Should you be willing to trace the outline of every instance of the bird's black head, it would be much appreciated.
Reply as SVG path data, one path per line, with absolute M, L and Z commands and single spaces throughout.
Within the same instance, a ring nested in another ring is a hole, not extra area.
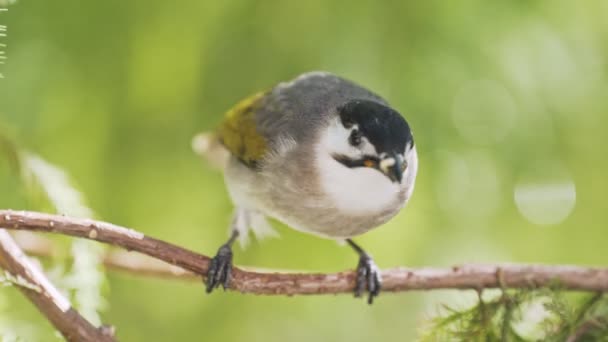
M 354 142 L 357 142 L 357 136 L 365 137 L 376 149 L 380 153 L 404 153 L 407 144 L 413 144 L 413 137 L 409 125 L 406 121 L 398 112 L 391 108 L 377 102 L 365 100 L 353 100 L 343 105 L 338 109 L 341 121 L 344 126 L 349 129 L 356 126 L 357 130 L 352 131 Z
M 377 102 L 366 100 L 352 100 L 338 107 L 338 112 L 340 120 L 345 129 L 349 130 L 348 143 L 352 149 L 349 153 L 333 156 L 337 160 L 348 167 L 370 167 L 378 169 L 389 177 L 393 181 L 400 182 L 407 165 L 406 153 L 414 148 L 414 143 L 412 133 L 409 125 L 403 117 L 395 110 L 387 106 Z

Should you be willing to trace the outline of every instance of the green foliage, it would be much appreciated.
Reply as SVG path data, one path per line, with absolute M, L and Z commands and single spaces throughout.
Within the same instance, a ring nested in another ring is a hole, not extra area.
M 608 338 L 608 296 L 601 293 L 568 299 L 564 293 L 555 289 L 531 290 L 506 290 L 500 295 L 488 300 L 480 296 L 477 305 L 463 310 L 444 307 L 444 313 L 432 320 L 420 340 L 421 342 L 450 341 L 524 342 L 543 341 L 549 342 L 604 341 Z
M 7 6 L 12 5 L 16 3 L 16 0 L 0 0 L 0 8 L 5 7 L 9 7 Z
M 361 83 L 386 98 L 412 125 L 420 158 L 420 172 L 413 197 L 404 211 L 389 223 L 356 239 L 383 268 L 395 266 L 446 266 L 471 262 L 536 262 L 553 264 L 608 265 L 606 191 L 608 185 L 606 152 L 608 124 L 608 38 L 607 1 L 540 0 L 536 1 L 355 1 L 333 0 L 285 1 L 142 0 L 60 1 L 19 1 L 0 15 L 0 25 L 8 25 L 6 64 L 0 66 L 4 79 L 0 80 L 0 129 L 21 147 L 67 172 L 100 218 L 209 255 L 223 243 L 233 208 L 220 174 L 200 161 L 189 148 L 193 135 L 217 127 L 224 113 L 241 99 L 308 70 L 327 70 Z M 452 307 L 468 293 L 450 292 L 446 300 L 435 293 L 382 294 L 372 308 L 348 296 L 282 298 L 219 293 L 207 296 L 201 286 L 108 273 L 111 291 L 102 291 L 108 304 L 102 321 L 116 325 L 119 339 L 126 341 L 358 341 L 414 341 L 426 310 L 442 303 Z M 327 272 L 354 268 L 357 256 L 333 242 L 279 227 L 281 238 L 252 243 L 247 250 L 235 249 L 235 263 L 257 267 Z M 0 158 L 0 208 L 56 211 L 40 186 L 25 187 L 4 158 Z M 16 318 L 2 327 L 36 327 L 48 333 L 48 324 L 11 287 L 0 291 L 0 316 Z M 50 267 L 62 280 L 73 265 L 60 260 Z M 71 240 L 61 239 L 64 261 L 72 251 Z
M 20 180 L 24 186 L 29 199 L 34 199 L 38 211 L 51 207 L 48 211 L 60 213 L 76 217 L 93 218 L 93 211 L 87 207 L 80 193 L 71 183 L 65 172 L 56 166 L 49 163 L 38 156 L 23 150 L 0 132 L 0 148 L 4 152 L 0 159 L 8 160 L 14 171 L 14 178 Z M 69 245 L 63 244 L 71 255 L 70 261 L 65 264 L 61 259 L 51 260 L 51 269 L 50 273 L 56 285 L 70 293 L 75 306 L 85 318 L 98 326 L 102 323 L 98 312 L 105 307 L 106 302 L 103 296 L 103 290 L 105 282 L 105 272 L 102 266 L 102 261 L 105 248 L 100 244 L 90 241 L 79 239 L 70 239 Z M 66 265 L 68 269 L 64 271 Z M 14 278 L 5 278 L 10 280 Z

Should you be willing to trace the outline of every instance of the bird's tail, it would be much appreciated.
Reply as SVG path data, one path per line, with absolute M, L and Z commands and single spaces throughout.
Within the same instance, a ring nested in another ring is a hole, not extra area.
M 224 170 L 229 158 L 229 152 L 220 141 L 216 133 L 208 132 L 204 132 L 196 135 L 192 140 L 192 148 L 195 153 L 205 159 L 212 166 L 220 170 Z

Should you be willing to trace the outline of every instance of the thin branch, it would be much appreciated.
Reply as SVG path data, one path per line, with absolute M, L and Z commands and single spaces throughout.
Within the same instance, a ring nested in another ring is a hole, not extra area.
M 383 291 L 393 292 L 413 290 L 507 288 L 531 288 L 558 285 L 563 290 L 598 291 L 608 291 L 608 268 L 590 268 L 574 266 L 520 265 L 469 265 L 444 269 L 438 268 L 396 268 L 382 271 Z M 95 240 L 142 253 L 200 275 L 206 274 L 209 264 L 210 258 L 172 244 L 146 236 L 140 232 L 104 222 L 33 212 L 0 210 L 0 227 L 16 230 L 26 230 L 56 233 Z M 330 294 L 351 292 L 354 288 L 355 276 L 353 270 L 330 274 L 258 272 L 248 271 L 235 266 L 230 288 L 243 293 L 286 295 L 307 294 Z M 162 271 L 155 273 L 171 276 L 169 272 Z
M 567 338 L 566 342 L 576 342 L 581 340 L 587 335 L 595 329 L 605 328 L 606 324 L 603 319 L 598 317 L 599 318 L 592 318 L 586 321 L 582 324 Z
M 30 261 L 8 233 L 0 228 L 0 266 L 14 279 L 13 283 L 17 285 L 21 292 L 25 295 L 68 341 L 115 341 L 104 329 L 97 329 L 72 308 L 70 302 L 50 283 L 41 270 Z
M 587 300 L 580 309 L 575 322 L 579 325 L 577 329 L 569 336 L 566 342 L 575 342 L 580 340 L 591 331 L 596 328 L 601 328 L 605 326 L 605 324 L 602 324 L 602 319 L 598 317 L 591 317 L 587 319 L 587 317 L 597 303 L 603 299 L 605 293 L 599 292 Z
M 103 264 L 108 270 L 121 272 L 139 276 L 146 276 L 158 278 L 164 278 L 172 280 L 181 280 L 195 282 L 201 282 L 201 277 L 180 267 L 169 264 L 165 262 L 146 255 L 113 249 L 106 252 L 102 259 Z M 39 234 L 28 231 L 18 231 L 13 234 L 14 239 L 24 252 L 31 256 L 46 258 L 53 258 L 61 255 L 58 247 L 49 239 L 44 237 Z

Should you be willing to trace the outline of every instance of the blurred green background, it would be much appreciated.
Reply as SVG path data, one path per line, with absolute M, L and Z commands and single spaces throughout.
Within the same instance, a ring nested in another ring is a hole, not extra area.
M 608 265 L 607 157 L 608 101 L 608 26 L 606 1 L 401 1 L 177 1 L 22 1 L 0 14 L 0 24 L 8 26 L 8 37 L 2 38 L 8 60 L 0 70 L 0 132 L 69 173 L 99 218 L 211 255 L 225 239 L 232 208 L 220 175 L 191 153 L 190 140 L 196 132 L 213 129 L 227 109 L 243 97 L 309 70 L 327 70 L 353 80 L 386 97 L 409 121 L 414 130 L 421 162 L 416 192 L 407 208 L 393 221 L 357 239 L 373 255 L 380 266 L 444 266 L 467 262 L 530 262 Z M 383 294 L 372 307 L 347 295 L 285 298 L 221 293 L 206 296 L 202 286 L 108 272 L 103 321 L 115 325 L 121 341 L 208 341 L 413 340 L 424 322 L 440 304 L 459 300 L 465 292 Z M 337 244 L 279 227 L 282 238 L 251 244 L 247 250 L 236 249 L 235 263 L 260 267 L 332 272 L 355 267 L 356 259 L 352 251 Z M 52 339 L 48 325 L 13 289 L 1 289 L 0 312 L 25 330 Z M 44 209 L 26 196 L 2 156 L 0 162 L 1 208 Z

